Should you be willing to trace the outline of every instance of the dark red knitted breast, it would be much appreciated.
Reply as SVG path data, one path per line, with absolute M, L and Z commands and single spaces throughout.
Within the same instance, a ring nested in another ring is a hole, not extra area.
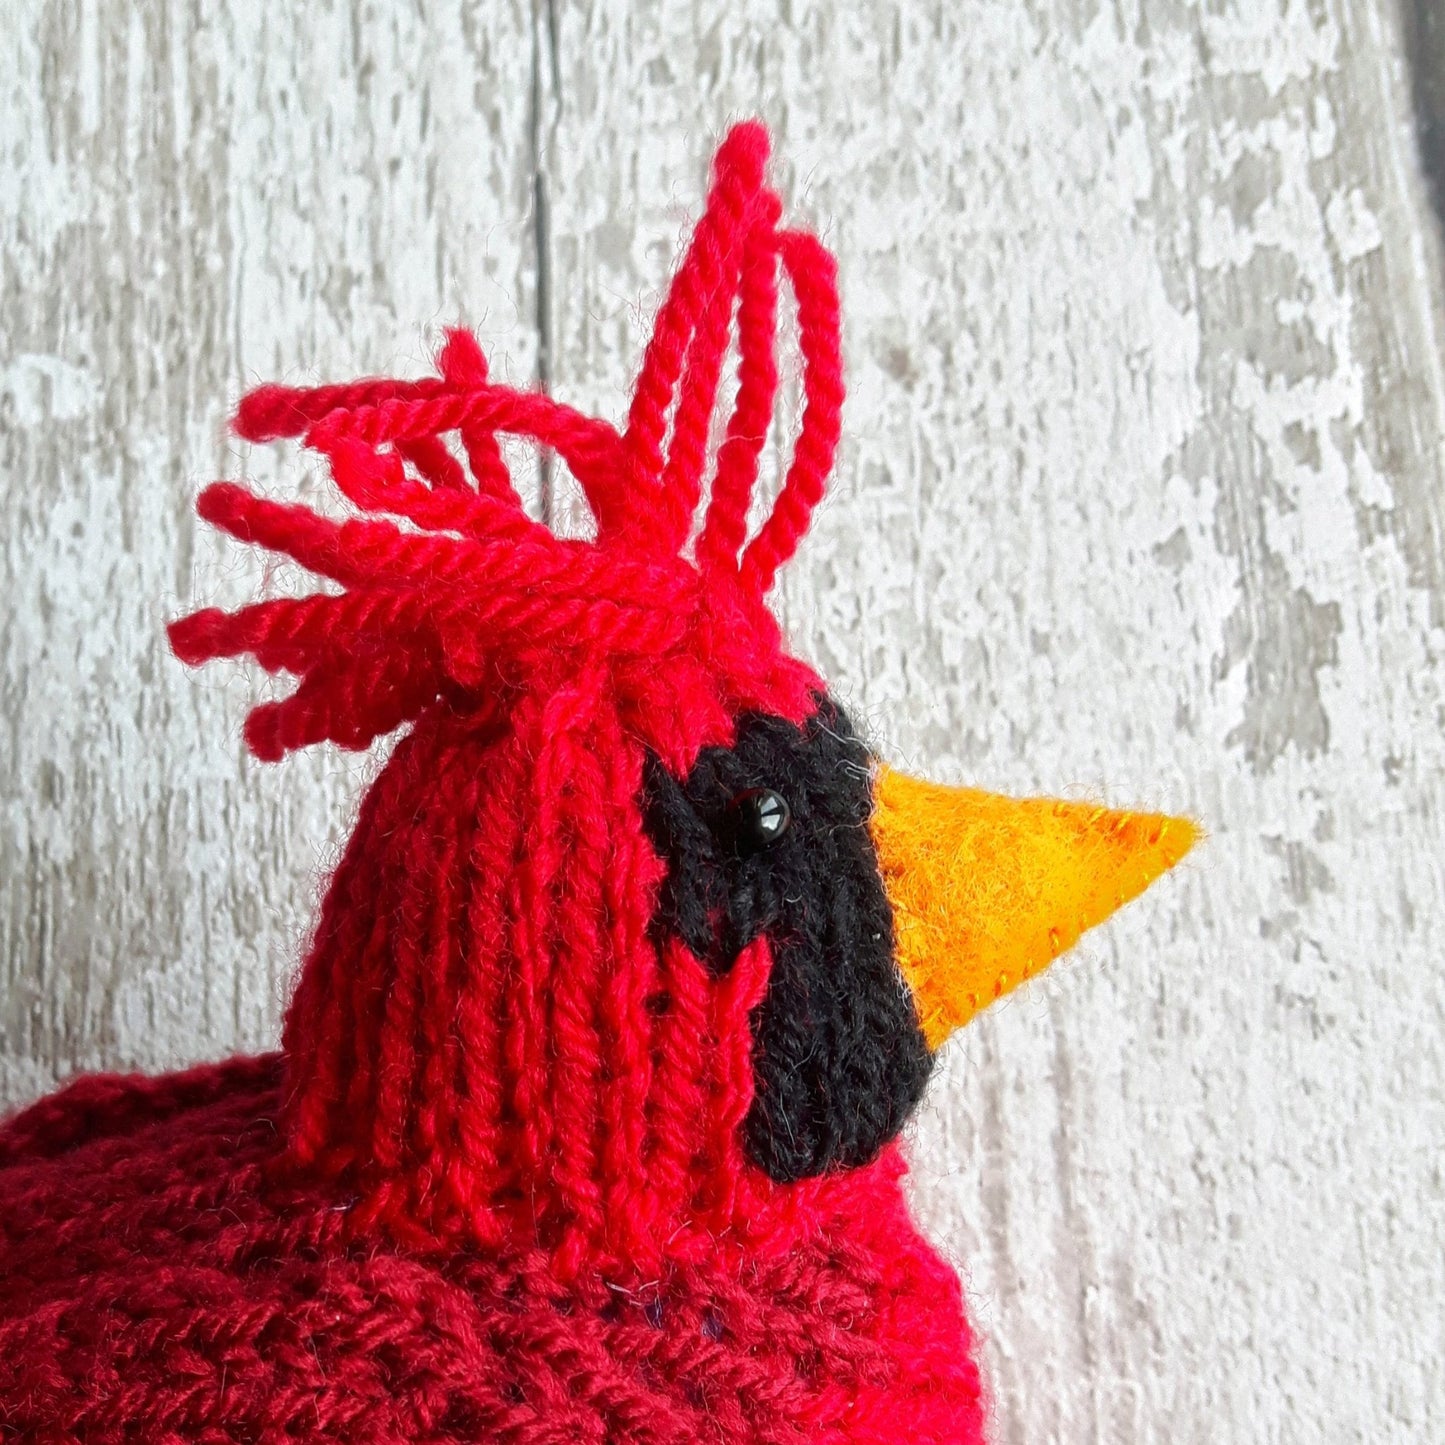
M 33 1442 L 369 1442 L 507 1442 L 511 1445 L 692 1445 L 696 1442 L 974 1442 L 981 1439 L 981 1398 L 956 1278 L 914 1231 L 902 1204 L 896 1153 L 849 1175 L 796 1236 L 693 1245 L 651 1279 L 589 1277 L 559 1286 L 542 1254 L 411 1248 L 352 1227 L 348 1198 L 277 1179 L 280 1063 L 268 1056 L 155 1079 L 83 1079 L 0 1129 L 0 1439 Z

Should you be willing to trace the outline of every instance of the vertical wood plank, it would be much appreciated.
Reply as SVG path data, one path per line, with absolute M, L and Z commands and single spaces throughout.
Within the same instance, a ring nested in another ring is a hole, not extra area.
M 780 188 L 841 256 L 850 385 L 846 447 L 835 489 L 779 597 L 790 631 L 895 761 L 946 779 L 1194 811 L 1213 832 L 1200 855 L 1061 966 L 951 1044 L 912 1141 L 919 1214 L 964 1274 L 986 1345 L 999 1441 L 1417 1440 L 1442 1434 L 1443 1101 L 1441 648 L 1445 645 L 1441 255 L 1417 169 L 1397 14 L 1391 0 L 970 0 L 849 7 L 528 1 L 443 16 L 438 7 L 113 5 L 25 3 L 0 70 L 0 180 L 19 203 L 0 216 L 0 462 L 4 468 L 0 917 L 0 1096 L 15 1103 L 77 1066 L 170 1064 L 269 1040 L 321 873 L 371 765 L 330 753 L 262 771 L 239 757 L 239 719 L 255 678 L 184 675 L 161 648 L 162 618 L 197 595 L 237 600 L 261 574 L 191 523 L 188 498 L 209 475 L 246 473 L 289 490 L 297 464 L 226 439 L 222 409 L 248 381 L 422 368 L 437 324 L 470 319 L 510 380 L 545 376 L 565 401 L 620 417 L 652 311 L 700 195 L 707 156 L 729 119 L 759 112 L 774 126 Z M 556 477 L 559 523 L 576 525 L 575 499 Z
M 5 161 L 0 308 L 5 334 L 0 461 L 6 479 L 0 573 L 8 616 L 0 651 L 0 711 L 6 730 L 0 775 L 8 825 L 0 832 L 0 1081 L 13 1102 L 77 1067 L 164 1065 L 269 1041 L 320 882 L 370 765 L 340 754 L 297 759 L 274 771 L 241 756 L 239 723 L 258 683 L 243 671 L 186 675 L 164 648 L 163 622 L 197 597 L 239 601 L 261 579 L 257 561 L 207 536 L 189 509 L 197 487 L 215 476 L 253 475 L 287 495 L 306 470 L 293 451 L 244 448 L 224 432 L 226 408 L 256 380 L 348 378 L 359 370 L 423 370 L 441 321 L 474 321 L 503 374 L 530 381 L 537 365 L 527 92 L 531 12 L 497 5 L 472 18 L 427 21 L 411 7 L 191 5 L 117 6 L 78 1 L 29 7 L 3 57 Z

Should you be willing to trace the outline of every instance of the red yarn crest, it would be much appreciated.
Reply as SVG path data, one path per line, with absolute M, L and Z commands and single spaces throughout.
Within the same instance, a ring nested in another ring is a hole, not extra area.
M 470 332 L 451 331 L 433 379 L 375 379 L 303 390 L 267 384 L 243 397 L 233 426 L 252 442 L 295 436 L 327 456 L 336 486 L 362 515 L 337 523 L 303 506 L 268 501 L 229 481 L 205 488 L 197 506 L 203 518 L 239 539 L 285 555 L 344 590 L 260 602 L 231 613 L 203 609 L 169 626 L 172 647 L 187 664 L 249 653 L 265 668 L 301 678 L 292 695 L 252 710 L 245 733 L 252 751 L 267 760 L 323 739 L 358 749 L 416 716 L 440 696 L 477 685 L 502 662 L 585 644 L 644 655 L 661 653 L 683 636 L 702 591 L 721 584 L 761 600 L 798 543 L 824 490 L 839 437 L 843 400 L 835 260 L 814 235 L 778 226 L 782 203 L 763 180 L 769 145 L 766 129 L 753 121 L 733 127 L 716 154 L 708 203 L 654 324 L 624 432 L 540 394 L 490 383 L 483 354 Z M 777 285 L 780 265 L 796 296 L 805 404 L 795 451 L 773 510 L 749 542 L 746 521 L 776 394 Z M 564 540 L 526 515 L 498 446 L 498 433 L 528 437 L 556 451 L 577 478 L 597 519 L 597 543 Z M 709 504 L 690 564 L 681 563 L 702 493 L 720 377 L 734 326 L 739 357 L 736 399 L 715 462 Z M 442 438 L 457 433 L 465 467 Z

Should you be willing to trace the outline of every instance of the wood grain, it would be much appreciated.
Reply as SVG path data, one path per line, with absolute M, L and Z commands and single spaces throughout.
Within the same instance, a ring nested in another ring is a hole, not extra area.
M 188 513 L 197 485 L 224 474 L 295 488 L 296 459 L 227 440 L 224 411 L 249 381 L 423 369 L 443 323 L 474 323 L 505 377 L 546 380 L 568 402 L 619 416 L 658 293 L 700 196 L 707 154 L 730 117 L 761 112 L 775 128 L 781 189 L 841 256 L 851 391 L 839 481 L 781 595 L 787 626 L 897 761 L 942 778 L 1195 812 L 1213 834 L 1195 861 L 953 1045 L 915 1133 L 914 1197 L 930 1232 L 963 1270 L 986 1341 L 999 1441 L 1417 1441 L 1445 1435 L 1445 1177 L 1445 990 L 1441 984 L 1445 575 L 1441 258 L 1415 153 L 1399 21 L 1389 0 L 967 0 L 846 7 L 764 4 L 248 5 L 21 2 L 0 60 L 0 464 L 4 467 L 0 665 L 0 1097 L 15 1104 L 79 1067 L 170 1065 L 270 1041 L 317 891 L 372 763 L 330 752 L 265 770 L 241 757 L 239 720 L 261 685 L 243 670 L 187 676 L 162 648 L 162 621 L 193 598 L 237 601 L 262 579 L 254 561 L 207 538 Z M 564 526 L 574 513 L 561 477 L 535 482 Z

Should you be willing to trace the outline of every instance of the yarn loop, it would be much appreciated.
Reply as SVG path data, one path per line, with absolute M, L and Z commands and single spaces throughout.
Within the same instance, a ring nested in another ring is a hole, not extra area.
M 187 664 L 248 653 L 265 669 L 299 678 L 290 696 L 255 707 L 247 721 L 246 742 L 264 760 L 324 740 L 357 750 L 416 717 L 441 697 L 463 706 L 469 692 L 606 648 L 648 659 L 717 635 L 717 615 L 755 609 L 798 544 L 823 493 L 839 439 L 843 392 L 835 261 L 814 236 L 779 226 L 782 202 L 763 180 L 769 140 L 761 124 L 735 126 L 717 152 L 708 204 L 657 316 L 623 432 L 539 393 L 492 383 L 480 345 L 464 330 L 449 331 L 434 379 L 378 379 L 300 389 L 271 384 L 252 389 L 238 405 L 233 429 L 251 442 L 298 438 L 327 459 L 335 487 L 359 514 L 338 522 L 302 505 L 273 502 L 229 481 L 207 486 L 197 502 L 200 516 L 241 541 L 284 555 L 342 590 L 263 601 L 229 613 L 207 608 L 170 624 L 171 645 Z M 780 272 L 796 293 L 804 401 L 795 450 L 773 508 L 749 542 L 747 520 L 778 389 L 777 294 Z M 525 437 L 555 452 L 575 475 L 597 521 L 597 543 L 564 540 L 527 515 L 501 454 L 501 435 Z M 701 498 L 722 371 L 734 330 L 738 357 L 736 395 L 714 463 L 710 498 L 690 561 L 685 554 Z

